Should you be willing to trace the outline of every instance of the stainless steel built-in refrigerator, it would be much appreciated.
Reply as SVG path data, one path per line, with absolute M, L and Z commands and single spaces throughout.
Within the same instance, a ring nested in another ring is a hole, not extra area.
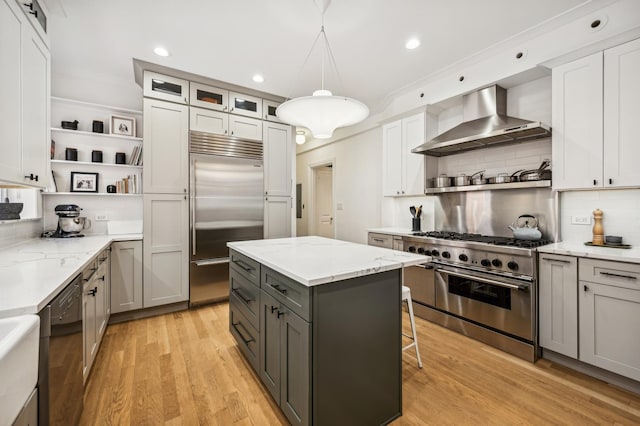
M 229 296 L 229 262 L 227 242 L 232 241 L 263 239 L 263 172 L 262 143 L 228 138 L 192 131 L 190 141 L 190 305 L 226 300 Z

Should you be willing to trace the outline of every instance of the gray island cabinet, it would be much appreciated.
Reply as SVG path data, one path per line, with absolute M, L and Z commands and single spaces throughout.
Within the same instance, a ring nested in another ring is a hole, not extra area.
M 401 379 L 401 288 L 403 267 L 427 262 L 429 257 L 319 237 L 300 237 L 280 239 L 236 242 L 230 243 L 230 330 L 240 350 L 290 422 L 295 425 L 387 424 L 402 414 Z

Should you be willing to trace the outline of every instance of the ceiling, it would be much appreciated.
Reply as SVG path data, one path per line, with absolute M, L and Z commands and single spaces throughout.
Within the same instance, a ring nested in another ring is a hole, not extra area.
M 52 73 L 110 82 L 133 81 L 132 57 L 211 78 L 285 97 L 308 95 L 320 87 L 321 49 L 317 47 L 302 67 L 321 26 L 321 7 L 312 0 L 100 0 L 47 0 L 51 10 L 50 21 Z M 315 0 L 329 4 L 324 15 L 325 30 L 336 62 L 340 78 L 326 66 L 325 87 L 337 94 L 356 98 L 366 103 L 373 112 L 381 109 L 390 95 L 456 62 L 589 1 L 581 0 L 400 0 Z M 418 37 L 422 44 L 416 50 L 408 50 L 403 46 L 409 37 Z M 168 58 L 158 57 L 151 51 L 160 44 L 172 53 Z M 264 82 L 260 84 L 251 81 L 256 72 L 264 76 Z

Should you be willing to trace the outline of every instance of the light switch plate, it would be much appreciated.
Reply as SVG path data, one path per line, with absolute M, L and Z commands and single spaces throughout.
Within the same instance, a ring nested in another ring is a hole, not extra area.
M 591 223 L 591 216 L 586 215 L 588 216 L 571 216 L 571 224 L 586 225 L 590 225 Z
M 107 221 L 108 219 L 108 215 L 104 214 L 96 214 L 95 219 L 97 221 Z

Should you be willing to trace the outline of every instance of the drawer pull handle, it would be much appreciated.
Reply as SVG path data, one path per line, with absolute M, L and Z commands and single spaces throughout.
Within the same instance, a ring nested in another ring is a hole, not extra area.
M 248 344 L 255 341 L 255 339 L 251 338 L 250 339 L 246 339 L 243 334 L 238 327 L 239 326 L 240 326 L 246 331 L 247 331 L 243 324 L 239 322 L 235 323 L 233 323 L 231 324 L 235 327 L 234 328 L 238 333 L 242 340 L 244 344 L 248 346 Z
M 245 262 L 241 260 L 233 260 L 234 264 L 235 263 L 243 269 L 248 272 L 249 272 L 255 269 Z
M 97 287 L 94 287 L 94 289 L 90 289 L 87 294 L 91 296 L 92 296 L 96 297 L 95 296 L 97 292 Z
M 586 293 L 589 289 L 587 285 L 584 285 L 583 288 Z
M 90 281 L 95 274 L 98 268 L 92 268 L 88 270 L 92 271 L 88 278 L 84 279 L 85 283 L 86 282 Z
M 378 242 L 382 243 L 386 241 L 385 240 L 381 238 L 372 238 L 372 240 Z
M 248 298 L 243 295 L 238 288 L 234 288 L 232 291 L 246 304 L 248 304 L 254 300 L 249 298 Z
M 102 263 L 107 259 L 106 255 L 105 257 L 99 259 L 99 262 Z
M 277 313 L 277 318 L 279 318 L 284 315 L 285 315 L 285 312 L 279 311 Z
M 103 276 L 98 278 L 98 279 L 103 281 L 104 283 L 105 279 L 105 275 L 103 275 Z
M 571 263 L 571 261 L 558 259 L 546 258 L 541 258 L 544 260 L 556 262 L 567 263 Z
M 601 276 L 602 275 L 613 277 L 629 279 L 633 280 L 637 280 L 637 277 L 635 276 L 624 275 L 606 272 L 600 272 Z
M 272 284 L 274 285 L 271 285 L 274 289 L 284 295 L 285 294 L 287 293 L 287 289 L 279 288 L 281 287 L 277 284 Z
M 276 310 L 277 312 L 278 308 L 273 306 L 271 306 L 271 311 L 272 315 Z

